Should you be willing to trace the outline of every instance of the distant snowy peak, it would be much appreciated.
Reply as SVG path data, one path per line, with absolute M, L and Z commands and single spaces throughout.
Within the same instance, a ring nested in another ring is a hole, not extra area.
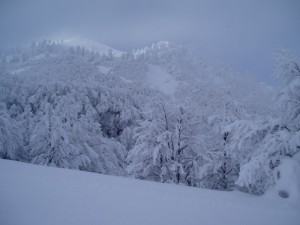
M 79 46 L 84 48 L 90 51 L 98 52 L 100 54 L 109 55 L 110 53 L 111 52 L 113 56 L 119 57 L 125 52 L 120 51 L 103 44 L 87 39 L 78 37 L 74 37 L 72 38 L 62 39 L 62 44 L 66 46 L 75 47 Z
M 172 47 L 176 46 L 176 44 L 171 42 L 165 41 L 160 41 L 156 43 L 153 43 L 151 47 L 153 49 L 157 49 L 157 48 L 159 49 Z
M 175 49 L 183 47 L 180 45 L 178 45 L 172 42 L 164 41 L 160 41 L 155 43 L 154 43 L 150 46 L 145 47 L 141 49 L 136 49 L 138 50 L 133 51 L 134 56 L 137 57 L 148 53 L 154 51 L 162 51 L 170 49 Z

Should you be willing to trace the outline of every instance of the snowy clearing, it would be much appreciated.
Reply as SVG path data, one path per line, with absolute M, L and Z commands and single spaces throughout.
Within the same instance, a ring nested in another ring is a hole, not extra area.
M 143 181 L 64 169 L 46 167 L 5 160 L 0 160 L 0 224 L 7 225 L 58 225 L 101 224 L 105 225 L 114 224 L 130 225 L 139 224 L 170 224 L 174 225 L 179 224 L 208 224 L 251 225 L 256 224 L 288 225 L 299 224 L 300 218 L 300 210 L 299 205 L 292 204 L 285 199 L 270 195 L 258 197 L 238 192 L 227 192 L 215 191 Z
M 106 74 L 108 74 L 111 70 L 111 68 L 103 66 L 99 65 L 101 66 L 97 66 L 97 67 L 101 73 Z
M 149 68 L 147 75 L 148 81 L 150 85 L 151 86 L 156 89 L 157 89 L 167 95 L 169 95 L 173 96 L 175 92 L 178 85 L 177 81 L 172 77 L 172 75 L 164 71 L 159 67 L 154 65 L 148 65 L 148 70 Z

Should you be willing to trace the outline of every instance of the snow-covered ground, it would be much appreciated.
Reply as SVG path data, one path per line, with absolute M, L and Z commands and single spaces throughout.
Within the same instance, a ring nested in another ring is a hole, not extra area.
M 100 72 L 104 74 L 108 74 L 111 70 L 111 68 L 103 66 L 97 66 Z
M 13 75 L 19 74 L 29 69 L 31 67 L 27 66 L 23 67 L 25 66 L 18 68 L 11 70 L 10 69 L 10 73 L 15 74 Z
M 173 96 L 175 92 L 178 85 L 178 84 L 174 77 L 170 74 L 163 70 L 158 66 L 152 65 L 148 65 L 148 69 L 147 76 L 148 81 L 151 87 L 157 89 L 167 95 Z
M 94 225 L 108 225 L 113 224 L 132 225 L 183 224 L 190 225 L 195 224 L 255 225 L 259 224 L 266 225 L 298 225 L 300 221 L 300 206 L 292 203 L 287 199 L 279 198 L 269 195 L 261 197 L 253 196 L 239 192 L 226 192 L 206 190 L 175 185 L 136 180 L 132 179 L 71 170 L 38 166 L 14 161 L 0 160 L 0 225 Z

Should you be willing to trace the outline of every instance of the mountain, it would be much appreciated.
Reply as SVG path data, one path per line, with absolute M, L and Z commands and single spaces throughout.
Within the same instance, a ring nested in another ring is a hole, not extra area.
M 83 47 L 87 50 L 93 52 L 91 51 L 101 54 L 107 55 L 111 53 L 113 56 L 120 57 L 124 52 L 115 49 L 109 46 L 93 41 L 89 39 L 78 37 L 73 37 L 69 38 L 66 38 L 62 39 L 56 38 L 57 41 L 62 43 L 64 45 L 70 47 L 74 47 L 76 48 L 78 46 Z
M 31 163 L 119 176 L 128 176 L 146 180 L 219 190 L 239 190 L 253 194 L 262 195 L 279 181 L 275 175 L 281 159 L 286 155 L 294 156 L 298 150 L 296 141 L 291 141 L 290 145 L 281 144 L 291 140 L 298 140 L 296 132 L 285 128 L 283 121 L 285 110 L 279 107 L 272 99 L 274 92 L 252 79 L 221 63 L 212 63 L 183 46 L 168 42 L 159 42 L 143 49 L 125 53 L 120 57 L 120 52 L 109 47 L 83 39 L 74 38 L 61 42 L 44 41 L 36 42 L 26 48 L 16 48 L 1 56 L 0 71 L 0 158 L 22 161 Z M 99 54 L 95 49 L 103 53 L 109 51 L 115 54 Z M 79 44 L 84 47 L 74 47 Z

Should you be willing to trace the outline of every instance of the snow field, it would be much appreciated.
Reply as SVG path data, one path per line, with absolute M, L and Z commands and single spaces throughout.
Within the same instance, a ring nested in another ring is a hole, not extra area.
M 78 171 L 33 165 L 12 161 L 0 160 L 0 224 L 7 225 L 58 225 L 103 224 L 107 225 L 114 224 L 130 225 L 139 224 L 149 225 L 158 224 L 179 224 L 214 224 L 247 225 L 260 224 L 265 225 L 269 224 L 276 225 L 295 225 L 300 223 L 300 207 L 291 204 L 283 198 L 258 197 L 238 192 L 227 192 L 215 191 L 151 182 Z

